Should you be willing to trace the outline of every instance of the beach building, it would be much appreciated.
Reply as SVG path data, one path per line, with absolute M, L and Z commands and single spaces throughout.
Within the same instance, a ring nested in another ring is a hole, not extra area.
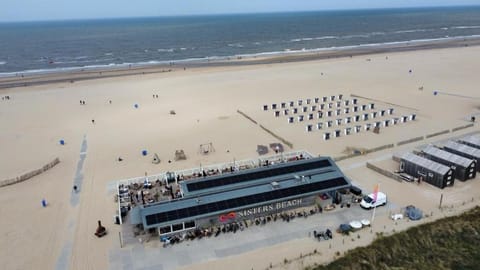
M 332 159 L 328 157 L 321 157 L 294 161 L 232 173 L 179 182 L 182 197 L 178 199 L 137 206 L 130 213 L 131 224 L 142 224 L 144 229 L 156 228 L 161 236 L 199 228 L 231 223 L 282 212 L 288 210 L 314 205 L 322 193 L 334 197 L 337 190 L 350 188 L 350 181 L 340 170 Z
M 476 176 L 476 160 L 470 159 L 451 153 L 430 145 L 423 149 L 422 152 L 427 158 L 450 167 L 454 170 L 456 178 L 462 181 L 475 178 Z
M 476 136 L 470 136 L 459 139 L 458 142 L 459 142 L 466 145 L 479 149 L 480 149 L 480 138 Z
M 400 160 L 400 171 L 408 174 L 416 178 L 420 178 L 421 177 L 423 181 L 442 189 L 448 186 L 453 186 L 454 182 L 453 170 L 447 166 L 422 157 L 411 153 L 406 153 L 398 157 Z
M 467 145 L 461 144 L 453 141 L 449 141 L 444 145 L 443 149 L 447 151 L 469 159 L 472 159 L 476 161 L 477 171 L 480 172 L 480 149 L 474 148 Z

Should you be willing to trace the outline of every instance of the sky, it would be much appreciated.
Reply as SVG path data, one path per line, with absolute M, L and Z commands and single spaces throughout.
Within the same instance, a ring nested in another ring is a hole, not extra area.
M 386 8 L 403 7 L 442 6 L 465 5 L 480 5 L 480 0 L 1 0 L 0 5 L 0 21 L 4 22 L 23 21 L 51 20 L 109 18 L 167 16 L 215 14 L 248 13 L 296 11 L 306 11 L 348 9 Z

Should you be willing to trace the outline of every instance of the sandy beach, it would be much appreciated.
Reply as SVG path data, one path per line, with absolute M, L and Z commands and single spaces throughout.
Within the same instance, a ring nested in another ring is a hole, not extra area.
M 279 141 L 236 111 L 239 110 L 293 145 L 285 151 L 305 150 L 315 155 L 343 156 L 346 148 L 370 149 L 393 143 L 393 148 L 341 161 L 337 164 L 352 181 L 368 191 L 377 183 L 399 207 L 414 204 L 431 213 L 437 208 L 439 194 L 445 193 L 445 205 L 459 206 L 444 212 L 436 211 L 427 221 L 457 213 L 480 202 L 477 191 L 480 185 L 478 178 L 464 183 L 458 181 L 453 188 L 441 190 L 424 183 L 421 187 L 393 181 L 366 168 L 365 161 L 380 162 L 391 159 L 392 153 L 411 150 L 420 145 L 480 131 L 478 125 L 452 132 L 456 128 L 470 124 L 470 117 L 480 115 L 478 80 L 480 46 L 463 46 L 459 43 L 456 47 L 382 53 L 306 61 L 271 61 L 249 65 L 231 65 L 180 69 L 173 72 L 150 72 L 94 79 L 70 80 L 63 74 L 41 79 L 42 83 L 0 90 L 0 97 L 9 96 L 10 100 L 0 100 L 0 182 L 39 168 L 58 156 L 60 163 L 51 169 L 24 182 L 0 188 L 0 246 L 4 247 L 0 261 L 5 269 L 109 269 L 110 250 L 119 248 L 118 225 L 113 224 L 116 206 L 113 193 L 116 180 L 257 157 L 256 148 L 259 144 L 265 145 Z M 273 111 L 262 111 L 263 105 L 339 94 L 351 99 L 354 95 L 362 104 L 375 103 L 378 108 L 395 108 L 395 116 L 416 114 L 417 120 L 381 129 L 379 134 L 364 132 L 324 141 L 321 131 L 305 132 L 307 122 L 288 124 L 286 116 L 274 117 Z M 324 263 L 334 258 L 336 251 L 342 252 L 355 246 L 368 244 L 376 234 L 364 231 L 361 240 L 334 250 L 308 239 L 301 239 L 220 260 L 185 266 L 185 269 L 225 269 L 225 265 L 234 266 L 228 269 L 265 269 L 270 262 L 277 268 L 298 269 L 300 264 Z M 293 259 L 316 248 L 323 256 L 313 256 L 286 266 L 282 264 L 284 258 Z M 398 147 L 397 142 L 444 131 L 451 132 Z M 99 219 L 110 232 L 107 236 L 99 239 L 93 236 Z M 393 222 L 385 215 L 380 217 L 372 229 L 381 230 Z M 216 151 L 206 156 L 199 153 L 199 145 L 211 142 Z M 174 161 L 174 152 L 180 149 L 185 150 L 187 161 Z M 82 182 L 79 194 L 72 191 L 74 181 Z M 405 221 L 397 225 L 399 230 L 415 225 Z M 151 163 L 154 152 L 162 159 L 160 164 Z M 40 204 L 43 198 L 49 203 L 45 208 Z M 148 156 L 142 156 L 142 150 L 148 150 Z

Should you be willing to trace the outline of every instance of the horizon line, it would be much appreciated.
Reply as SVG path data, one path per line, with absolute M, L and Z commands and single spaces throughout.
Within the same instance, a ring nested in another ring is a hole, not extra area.
M 30 23 L 40 22 L 38 23 L 59 22 L 82 21 L 107 20 L 141 19 L 156 18 L 170 18 L 193 17 L 227 16 L 236 15 L 250 15 L 273 14 L 303 13 L 312 12 L 325 12 L 348 11 L 384 10 L 414 9 L 432 9 L 455 8 L 477 7 L 480 8 L 480 4 L 476 5 L 455 5 L 433 6 L 420 6 L 398 7 L 382 7 L 360 8 L 340 8 L 316 10 L 277 11 L 242 12 L 226 13 L 221 12 L 215 13 L 200 13 L 164 15 L 129 16 L 109 17 L 83 18 L 46 19 L 35 19 L 29 20 L 7 21 L 0 20 L 0 24 Z

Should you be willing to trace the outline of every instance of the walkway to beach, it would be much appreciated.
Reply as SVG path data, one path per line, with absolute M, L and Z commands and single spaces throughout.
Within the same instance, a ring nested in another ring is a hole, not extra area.
M 70 202 L 72 208 L 76 208 L 78 205 L 80 200 L 80 196 L 83 178 L 83 167 L 87 152 L 87 142 L 86 135 L 84 135 L 83 140 L 81 146 L 79 159 L 73 181 L 72 190 L 74 185 L 78 186 L 77 187 L 77 192 L 72 191 Z M 71 236 L 65 242 L 60 255 L 57 261 L 55 270 L 61 270 L 68 269 L 72 252 L 73 244 L 73 236 L 75 231 L 76 223 L 76 219 L 72 219 L 74 220 L 70 220 L 68 227 L 68 234 Z

